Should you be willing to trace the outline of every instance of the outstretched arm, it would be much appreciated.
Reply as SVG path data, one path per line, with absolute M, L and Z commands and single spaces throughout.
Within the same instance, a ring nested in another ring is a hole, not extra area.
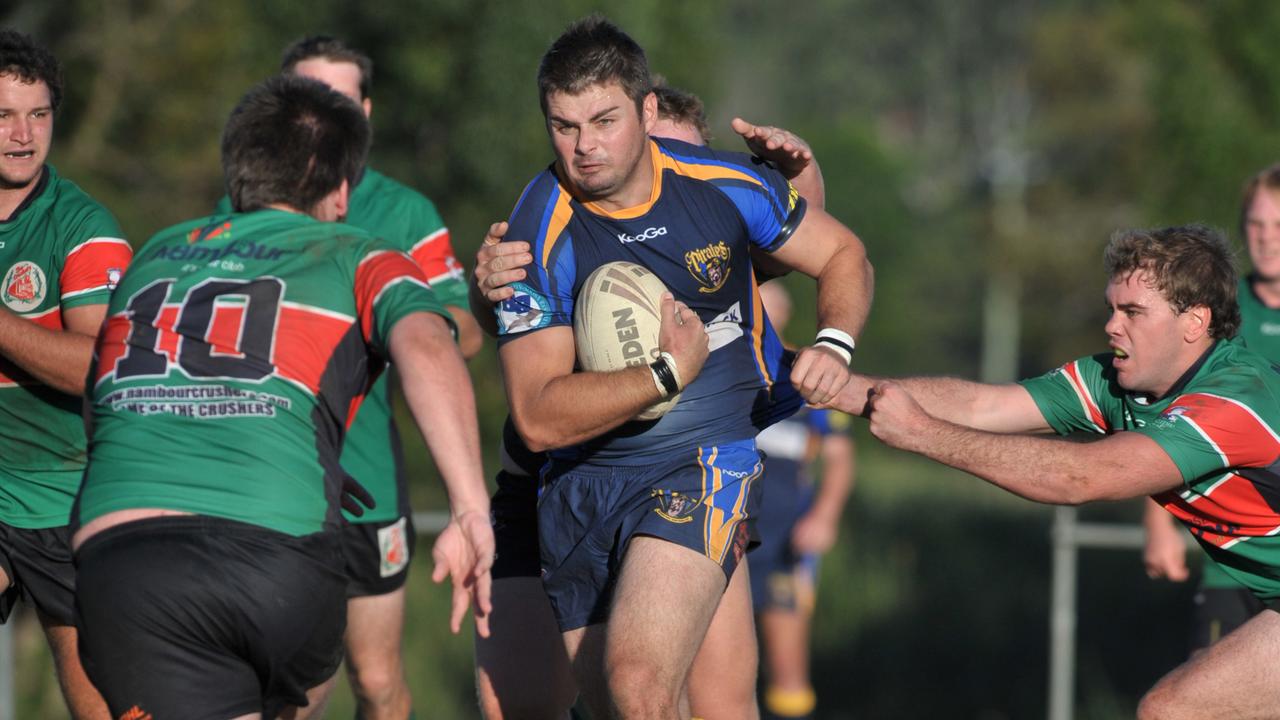
M 392 359 L 401 376 L 405 398 L 443 479 L 449 498 L 452 519 L 433 547 L 433 579 L 438 583 L 448 576 L 453 582 L 452 630 L 457 634 L 469 603 L 474 609 L 478 634 L 488 637 L 490 574 L 494 551 L 494 539 L 489 516 L 489 499 L 482 468 L 478 427 L 472 386 L 461 355 L 443 318 L 432 313 L 420 312 L 405 316 L 393 326 L 389 342 Z
M 1091 443 L 980 430 L 936 417 L 925 410 L 902 385 L 885 381 L 872 388 L 867 405 L 872 433 L 891 447 L 907 450 L 970 473 L 1019 496 L 1039 502 L 1072 505 L 1094 500 L 1121 499 L 1149 495 L 1182 486 L 1182 476 L 1171 458 L 1153 439 L 1135 432 L 1120 432 Z
M 1029 392 L 1022 385 L 1010 384 L 994 385 L 946 377 L 884 378 L 853 374 L 846 388 L 828 406 L 852 415 L 867 415 L 867 402 L 873 389 L 879 384 L 890 381 L 904 389 L 929 415 L 966 427 L 1000 433 L 1042 433 L 1052 430 Z

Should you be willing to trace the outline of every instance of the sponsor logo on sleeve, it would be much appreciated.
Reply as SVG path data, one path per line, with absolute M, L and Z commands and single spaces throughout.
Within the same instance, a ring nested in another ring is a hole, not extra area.
M 37 264 L 27 261 L 22 261 L 11 266 L 0 282 L 0 298 L 8 308 L 16 312 L 26 312 L 36 309 L 44 301 L 47 291 L 47 281 L 44 273 Z
M 500 334 L 505 335 L 518 333 L 547 326 L 551 319 L 549 315 L 550 303 L 545 297 L 524 283 L 512 283 L 513 296 L 499 303 L 496 310 Z
M 107 268 L 107 284 L 109 289 L 114 290 L 118 285 L 122 275 L 121 268 Z

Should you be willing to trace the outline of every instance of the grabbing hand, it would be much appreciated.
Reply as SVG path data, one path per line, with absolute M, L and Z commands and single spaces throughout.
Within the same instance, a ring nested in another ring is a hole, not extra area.
M 675 360 L 680 383 L 683 388 L 693 381 L 699 373 L 709 354 L 709 340 L 699 316 L 684 303 L 676 300 L 670 292 L 665 292 L 661 300 L 661 321 L 658 346 L 661 351 L 670 353 Z
M 490 569 L 494 560 L 495 542 L 490 518 L 484 513 L 471 511 L 453 518 L 439 536 L 432 549 L 433 567 L 432 580 L 438 584 L 448 577 L 452 583 L 452 607 L 449 627 L 455 635 L 460 632 L 462 620 L 469 605 L 474 608 L 477 633 L 482 637 L 489 637 L 490 594 L 491 584 Z
M 499 222 L 491 225 L 477 253 L 474 274 L 474 282 L 485 298 L 491 303 L 498 303 L 513 296 L 514 292 L 508 285 L 526 278 L 527 272 L 522 268 L 533 262 L 529 243 L 521 241 L 501 242 L 508 229 L 508 222 Z
M 881 382 L 873 388 L 867 401 L 866 407 L 870 422 L 869 426 L 873 435 L 889 446 L 906 450 L 912 450 L 921 443 L 929 425 L 937 421 L 927 413 L 903 387 L 893 382 Z
M 805 141 L 786 129 L 773 126 L 755 125 L 735 116 L 731 123 L 732 129 L 742 136 L 750 152 L 774 164 L 787 179 L 793 179 L 802 173 L 813 161 L 813 153 L 810 147 Z

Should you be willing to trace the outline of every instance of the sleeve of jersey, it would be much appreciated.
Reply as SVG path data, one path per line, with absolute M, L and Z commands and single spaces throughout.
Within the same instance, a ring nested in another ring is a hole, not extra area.
M 1231 467 L 1268 467 L 1280 456 L 1280 439 L 1273 428 L 1246 404 L 1232 398 L 1208 392 L 1193 392 L 1176 398 L 1157 419 L 1136 430 L 1156 441 L 1169 455 L 1179 469 L 1185 482 Z
M 391 330 L 397 322 L 408 314 L 424 311 L 441 315 L 456 332 L 453 320 L 431 288 L 420 268 L 407 254 L 392 249 L 377 249 L 366 254 L 357 267 L 355 283 L 355 298 L 363 335 L 366 342 L 385 357 L 390 355 L 388 344 Z
M 463 267 L 458 261 L 451 244 L 450 233 L 432 204 L 423 209 L 424 220 L 421 226 L 425 232 L 411 247 L 410 255 L 423 270 L 432 288 L 444 304 L 457 307 L 467 307 L 468 290 Z
M 728 196 L 737 208 L 746 225 L 753 244 L 768 252 L 775 252 L 790 238 L 803 219 L 807 206 L 805 201 L 785 177 L 775 169 L 753 157 L 749 163 L 730 168 L 726 166 L 723 176 L 711 180 Z
M 1064 435 L 1079 431 L 1104 434 L 1113 427 L 1108 415 L 1111 398 L 1107 382 L 1103 375 L 1105 354 L 1076 360 L 1036 378 L 1025 380 L 1020 383 L 1031 395 L 1046 421 L 1055 432 Z
M 572 212 L 568 196 L 554 183 L 536 180 L 526 191 L 512 215 L 504 241 L 524 240 L 530 244 L 534 260 L 523 281 L 512 283 L 513 296 L 495 306 L 499 335 L 499 345 L 523 333 L 548 327 L 572 325 L 576 268 L 572 240 L 567 228 Z
M 104 211 L 90 214 L 76 226 L 74 234 L 78 240 L 73 240 L 65 258 L 59 281 L 61 294 L 60 301 L 64 309 L 86 305 L 105 304 L 132 258 L 132 249 L 115 221 Z

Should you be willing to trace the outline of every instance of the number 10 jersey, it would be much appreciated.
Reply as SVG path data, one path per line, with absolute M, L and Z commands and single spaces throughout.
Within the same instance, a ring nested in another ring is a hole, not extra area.
M 381 243 L 363 230 L 284 211 L 262 210 L 252 213 L 209 217 L 163 230 L 140 251 L 113 297 L 91 372 L 93 428 L 89 460 L 76 519 L 81 525 L 108 512 L 133 508 L 162 508 L 240 520 L 299 536 L 332 527 L 339 521 L 339 497 L 346 475 L 338 463 L 344 431 L 371 382 L 386 363 L 390 330 L 401 317 L 420 310 L 448 316 L 430 289 L 421 269 L 406 255 Z

